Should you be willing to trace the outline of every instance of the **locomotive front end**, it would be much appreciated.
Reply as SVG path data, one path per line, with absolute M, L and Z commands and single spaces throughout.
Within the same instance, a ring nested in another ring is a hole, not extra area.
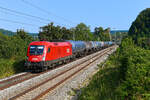
M 33 42 L 29 45 L 27 53 L 27 58 L 25 63 L 25 67 L 28 69 L 36 70 L 38 69 L 42 70 L 40 69 L 43 68 L 45 59 L 46 57 L 46 47 L 43 43 L 37 42 Z

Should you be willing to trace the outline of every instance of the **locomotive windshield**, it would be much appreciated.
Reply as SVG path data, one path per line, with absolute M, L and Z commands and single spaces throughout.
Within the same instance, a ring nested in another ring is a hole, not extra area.
M 42 55 L 44 50 L 44 46 L 40 45 L 31 45 L 30 48 L 30 52 L 29 50 L 30 55 Z

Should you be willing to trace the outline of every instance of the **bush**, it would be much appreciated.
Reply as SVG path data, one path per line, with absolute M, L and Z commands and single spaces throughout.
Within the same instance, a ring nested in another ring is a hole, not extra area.
M 82 93 L 79 98 L 79 100 L 120 100 L 120 96 L 117 92 L 117 88 L 119 87 L 120 83 L 120 77 L 121 79 L 120 74 L 121 74 L 119 69 L 120 63 L 118 60 L 118 58 L 119 48 L 115 54 L 110 56 L 108 60 L 106 62 L 104 68 L 101 68 L 103 65 L 103 64 L 98 66 L 100 66 L 100 70 L 100 71 L 92 77 L 92 79 L 87 87 L 83 88 L 81 93 Z
M 18 35 L 10 36 L 3 35 L 1 32 L 0 35 L 0 70 L 1 68 L 0 73 L 0 78 L 3 78 L 14 74 L 17 73 L 24 71 L 24 62 L 26 55 L 27 47 L 29 43 L 33 40 L 32 37 L 31 37 L 24 32 L 25 31 L 20 30 L 20 32 L 18 29 L 17 34 Z
M 125 39 L 122 43 L 122 45 L 120 51 L 120 59 L 119 59 L 121 64 L 120 69 L 121 74 L 122 72 L 122 83 L 118 90 L 119 90 L 120 95 L 122 98 L 123 99 L 130 99 L 134 100 L 141 99 L 149 98 L 147 97 L 150 92 L 150 89 L 147 87 L 150 87 L 150 55 L 150 51 L 148 50 L 143 49 L 132 44 L 133 43 L 131 39 Z M 126 46 L 123 44 L 127 43 L 127 45 Z M 127 40 L 129 41 L 126 41 Z

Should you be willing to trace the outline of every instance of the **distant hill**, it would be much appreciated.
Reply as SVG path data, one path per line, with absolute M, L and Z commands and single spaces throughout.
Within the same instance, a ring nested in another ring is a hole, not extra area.
M 13 32 L 9 30 L 1 29 L 0 28 L 0 32 L 6 35 L 11 36 L 16 35 L 16 32 Z M 128 30 L 113 30 L 109 32 L 112 34 L 113 34 L 117 32 L 128 32 Z M 30 35 L 35 38 L 38 38 L 38 33 L 27 33 Z M 94 33 L 93 31 L 92 33 Z
M 6 35 L 11 36 L 15 35 L 16 33 L 17 32 L 8 31 L 10 30 L 0 29 L 0 32 Z
M 38 38 L 38 33 L 27 33 L 34 38 Z
M 113 34 L 117 32 L 128 32 L 128 30 L 113 30 L 109 32 L 112 34 Z
M 120 33 L 124 32 L 128 32 L 128 30 L 111 30 L 110 33 L 113 34 L 117 32 L 122 32 Z M 93 32 L 92 32 L 93 34 L 95 33 Z
M 11 36 L 16 35 L 16 32 L 13 32 L 9 30 L 1 29 L 0 28 L 0 32 L 6 35 Z M 35 38 L 38 37 L 38 33 L 27 33 L 30 35 Z

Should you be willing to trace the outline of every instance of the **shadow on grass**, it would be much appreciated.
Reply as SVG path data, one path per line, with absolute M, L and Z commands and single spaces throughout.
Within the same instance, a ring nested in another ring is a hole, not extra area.
M 41 73 L 42 71 L 29 70 L 25 68 L 24 63 L 25 65 L 25 60 L 23 59 L 21 60 L 15 61 L 13 65 L 13 68 L 16 75 L 16 73 L 25 72 L 29 72 L 33 74 Z
M 25 71 L 24 64 L 24 60 L 20 59 L 21 60 L 6 59 L 0 59 L 0 78 L 3 78 L 8 77 L 17 73 L 24 72 Z
M 79 96 L 79 100 L 121 100 L 121 99 L 118 95 L 116 90 L 119 85 L 120 81 L 120 75 L 119 68 L 103 68 L 105 69 L 101 69 L 96 75 L 95 74 L 92 80 L 91 81 L 88 86 L 82 89 L 82 93 L 80 97 Z
M 24 66 L 25 60 L 17 60 L 19 61 L 15 61 L 14 65 L 13 63 L 13 68 L 15 72 L 16 73 L 25 72 L 25 67 Z

